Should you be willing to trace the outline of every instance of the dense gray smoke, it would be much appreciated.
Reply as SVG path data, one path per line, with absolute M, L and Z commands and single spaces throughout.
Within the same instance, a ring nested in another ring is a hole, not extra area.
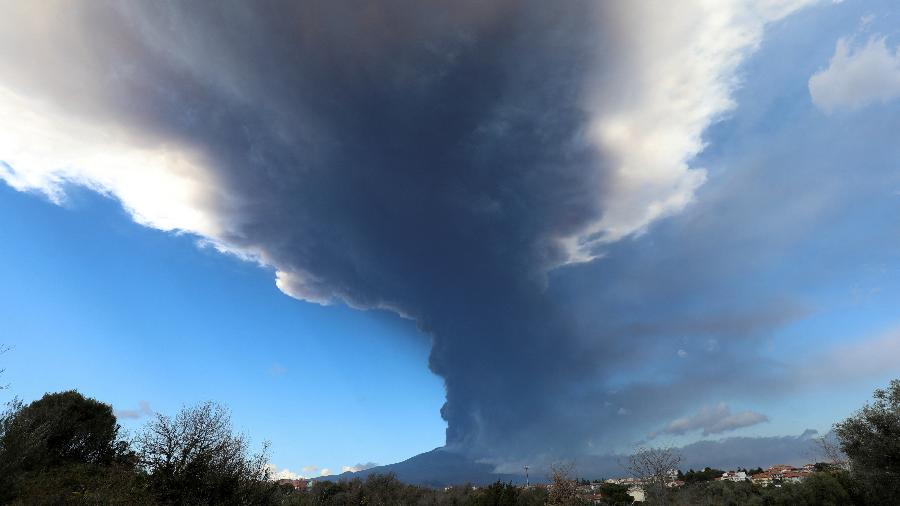
M 769 267 L 804 238 L 797 230 L 826 217 L 816 213 L 794 213 L 789 191 L 760 208 L 756 199 L 768 189 L 764 170 L 760 180 L 742 179 L 753 170 L 735 166 L 732 178 L 707 181 L 708 173 L 691 162 L 703 151 L 705 129 L 733 107 L 736 69 L 760 42 L 764 28 L 808 2 L 718 2 L 381 1 L 381 2 L 83 2 L 77 5 L 9 5 L 7 19 L 13 20 L 0 36 L 0 111 L 17 156 L 7 156 L 0 175 L 16 188 L 37 190 L 59 200 L 70 183 L 85 185 L 118 198 L 141 224 L 194 234 L 228 253 L 240 255 L 275 269 L 278 286 L 292 297 L 318 303 L 344 303 L 360 309 L 386 309 L 414 321 L 433 342 L 429 366 L 446 384 L 447 446 L 494 462 L 619 451 L 623 442 L 690 431 L 717 434 L 769 420 L 763 413 L 734 409 L 720 402 L 750 383 L 779 380 L 758 375 L 760 337 L 809 313 L 809 306 L 778 286 L 786 278 Z M 799 169 L 782 180 L 785 188 L 804 188 L 808 174 Z M 55 132 L 40 139 L 29 137 L 38 126 Z M 759 279 L 781 276 L 769 289 Z

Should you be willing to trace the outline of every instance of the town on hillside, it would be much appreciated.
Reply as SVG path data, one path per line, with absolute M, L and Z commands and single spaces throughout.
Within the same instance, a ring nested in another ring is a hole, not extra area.
M 700 471 L 690 470 L 686 473 L 672 468 L 665 475 L 665 487 L 672 489 L 682 487 L 686 485 L 708 481 L 718 481 L 740 483 L 748 482 L 759 487 L 780 487 L 784 484 L 795 484 L 800 483 L 817 472 L 840 471 L 841 464 L 817 463 L 809 463 L 800 467 L 784 464 L 777 464 L 764 469 L 760 468 L 754 469 L 720 470 L 708 467 Z M 571 480 L 575 492 L 579 498 L 589 503 L 601 504 L 606 498 L 603 493 L 605 486 L 614 485 L 626 492 L 636 502 L 644 502 L 647 497 L 647 489 L 653 485 L 653 477 L 622 477 L 590 480 L 582 479 Z M 314 478 L 278 479 L 277 484 L 299 491 L 312 491 L 316 483 L 328 480 Z M 541 489 L 552 490 L 556 482 L 515 485 L 521 489 Z M 442 489 L 448 493 L 458 486 L 447 486 Z M 460 485 L 475 490 L 480 488 L 476 485 Z

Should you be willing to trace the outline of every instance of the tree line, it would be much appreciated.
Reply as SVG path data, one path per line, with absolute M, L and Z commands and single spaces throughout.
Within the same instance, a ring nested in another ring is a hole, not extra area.
M 444 490 L 404 484 L 391 475 L 376 475 L 337 482 L 317 481 L 311 488 L 299 490 L 270 480 L 266 445 L 254 453 L 246 437 L 233 431 L 227 409 L 212 402 L 183 409 L 172 417 L 156 413 L 135 436 L 125 437 L 111 406 L 73 391 L 50 393 L 29 404 L 13 400 L 0 416 L 0 504 L 269 505 L 335 506 L 340 505 L 467 505 L 486 506 L 598 504 L 621 505 L 633 503 L 627 487 L 604 483 L 585 495 L 584 484 L 571 478 L 572 468 L 556 468 L 550 486 L 525 488 L 498 482 L 486 487 L 456 486 Z M 718 470 L 691 471 L 680 475 L 686 483 L 679 487 L 668 487 L 669 474 L 678 464 L 677 454 L 653 448 L 632 456 L 633 472 L 643 474 L 648 504 L 685 505 L 892 505 L 900 495 L 900 381 L 894 380 L 888 389 L 875 390 L 874 401 L 834 427 L 836 438 L 835 461 L 800 483 L 764 488 L 752 484 L 712 481 Z
M 269 473 L 266 444 L 257 452 L 252 452 L 247 438 L 233 431 L 227 409 L 211 402 L 183 409 L 171 417 L 157 413 L 134 437 L 125 437 L 111 406 L 73 391 L 46 394 L 28 405 L 14 400 L 0 416 L 0 504 L 21 505 L 93 504 L 164 505 L 412 505 L 535 506 L 547 503 L 547 491 L 537 488 L 524 490 L 509 483 L 498 483 L 485 487 L 459 486 L 446 489 L 435 489 L 404 484 L 391 475 L 373 475 L 364 480 L 318 481 L 309 489 L 295 490 L 290 484 L 274 482 Z

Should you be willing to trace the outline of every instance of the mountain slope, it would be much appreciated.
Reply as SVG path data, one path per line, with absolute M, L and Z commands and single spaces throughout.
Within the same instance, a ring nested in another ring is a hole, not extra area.
M 475 484 L 488 484 L 498 480 L 518 482 L 522 480 L 521 476 L 494 473 L 492 464 L 479 463 L 460 454 L 449 451 L 441 447 L 418 455 L 398 463 L 375 467 L 357 472 L 348 472 L 337 475 L 323 477 L 318 479 L 340 480 L 358 477 L 363 479 L 372 474 L 381 474 L 392 473 L 400 480 L 406 483 L 435 487 L 441 487 L 456 484 L 470 483 Z

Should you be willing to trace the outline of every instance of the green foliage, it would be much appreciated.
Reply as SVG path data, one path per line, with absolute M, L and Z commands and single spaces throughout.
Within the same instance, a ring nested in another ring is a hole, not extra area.
M 865 486 L 872 502 L 888 504 L 900 497 L 900 380 L 893 380 L 887 390 L 879 389 L 874 392 L 874 402 L 865 406 L 855 414 L 844 421 L 835 425 L 834 430 L 839 441 L 841 449 L 849 458 L 853 475 Z
M 473 506 L 515 506 L 518 504 L 519 492 L 517 488 L 509 483 L 503 483 L 499 481 L 484 489 L 484 491 L 476 496 L 472 502 Z
M 68 464 L 47 469 L 19 474 L 15 483 L 16 497 L 10 500 L 10 504 L 15 505 L 109 504 L 148 505 L 155 504 L 147 489 L 147 477 L 130 466 L 118 464 L 107 465 L 85 464 Z
M 271 504 L 276 490 L 264 470 L 265 454 L 248 457 L 246 440 L 231 433 L 229 420 L 225 411 L 210 404 L 185 410 L 173 419 L 159 417 L 146 428 L 139 439 L 138 454 L 119 435 L 120 428 L 110 406 L 73 391 L 49 394 L 26 406 L 14 401 L 0 418 L 0 504 Z
M 785 484 L 779 489 L 772 488 L 777 492 L 771 494 L 775 499 L 775 504 L 783 505 L 814 506 L 838 506 L 854 504 L 850 493 L 842 482 L 834 476 L 824 473 L 819 473 L 808 478 L 800 484 Z
M 691 484 L 709 481 L 711 481 L 723 475 L 724 471 L 708 467 L 703 470 L 699 471 L 690 470 L 682 475 L 681 479 L 687 484 Z
M 814 465 L 814 470 L 817 472 L 838 472 L 842 470 L 840 466 L 836 464 L 824 462 L 815 462 Z
M 671 490 L 666 504 L 679 505 L 720 505 L 725 506 L 750 504 L 756 494 L 752 486 L 748 483 L 741 483 L 714 481 L 702 481 Z M 660 504 L 650 499 L 646 504 Z
M 628 492 L 629 488 L 628 486 L 611 483 L 602 483 L 600 486 L 599 491 L 602 496 L 602 504 L 612 506 L 619 506 L 630 505 L 634 503 L 633 498 Z
M 0 418 L 0 501 L 7 500 L 27 489 L 36 476 L 59 473 L 61 468 L 69 466 L 83 470 L 100 466 L 133 466 L 133 456 L 128 450 L 127 443 L 119 439 L 119 426 L 110 406 L 90 398 L 86 398 L 76 391 L 69 391 L 45 395 L 40 399 L 26 406 L 18 402 L 11 403 L 8 410 Z
M 120 429 L 113 414 L 111 406 L 83 396 L 74 390 L 46 395 L 27 406 L 15 406 L 0 422 L 0 452 L 4 465 L 14 465 L 19 468 L 29 470 L 62 463 L 108 464 L 124 456 L 126 445 L 118 439 Z
M 815 473 L 800 483 L 788 483 L 778 487 L 760 487 L 747 482 L 739 483 L 724 481 L 713 481 L 696 483 L 676 489 L 668 499 L 668 504 L 678 505 L 769 506 L 847 506 L 868 504 L 863 496 L 861 486 L 847 473 Z M 656 504 L 652 500 L 645 504 L 651 505 Z
M 487 487 L 474 487 L 467 485 L 436 489 L 403 484 L 392 475 L 371 475 L 364 480 L 357 478 L 340 482 L 318 481 L 308 490 L 294 490 L 290 488 L 280 488 L 273 504 L 297 506 L 348 506 L 367 505 L 378 506 L 409 505 L 460 506 L 539 506 L 547 503 L 547 494 L 544 489 L 535 487 L 528 489 L 520 488 L 508 483 L 497 482 Z
M 537 506 L 546 504 L 548 497 L 547 491 L 542 488 L 528 488 L 530 489 L 520 490 L 517 504 L 521 506 Z

